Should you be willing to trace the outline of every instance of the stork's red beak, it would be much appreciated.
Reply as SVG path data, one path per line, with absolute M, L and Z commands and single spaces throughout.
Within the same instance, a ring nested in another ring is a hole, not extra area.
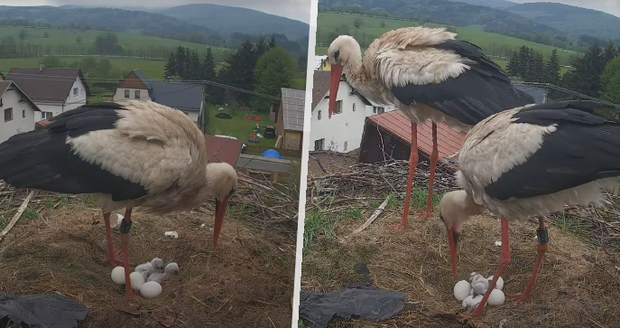
M 328 115 L 330 119 L 335 108 L 338 90 L 340 81 L 342 76 L 343 66 L 338 64 L 333 64 L 331 67 L 330 86 L 329 104 L 328 111 Z
M 451 260 L 452 272 L 456 280 L 457 278 L 458 280 L 457 267 L 457 250 L 456 248 L 460 234 L 460 233 L 455 230 L 454 226 L 452 226 L 448 231 L 448 241 L 450 250 Z
M 227 197 L 222 201 L 216 199 L 216 209 L 214 229 L 214 247 L 216 247 L 223 222 L 228 202 L 228 197 Z

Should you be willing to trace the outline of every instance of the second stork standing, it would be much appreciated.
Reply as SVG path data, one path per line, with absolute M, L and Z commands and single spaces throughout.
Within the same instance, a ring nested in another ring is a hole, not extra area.
M 432 188 L 436 163 L 438 159 L 437 138 L 437 122 L 443 121 L 464 131 L 491 115 L 512 108 L 534 103 L 534 99 L 524 92 L 515 88 L 499 66 L 483 53 L 479 47 L 468 42 L 455 39 L 456 34 L 440 29 L 417 27 L 407 27 L 385 33 L 367 48 L 363 60 L 360 45 L 352 37 L 344 35 L 338 37 L 331 43 L 327 53 L 331 66 L 331 75 L 329 101 L 329 117 L 333 113 L 342 72 L 346 75 L 347 82 L 365 97 L 377 103 L 394 105 L 411 120 L 411 141 L 408 182 L 402 219 L 398 227 L 406 227 L 415 169 L 418 160 L 417 125 L 428 119 L 432 119 L 432 135 L 433 143 L 427 205 L 424 217 L 432 216 Z

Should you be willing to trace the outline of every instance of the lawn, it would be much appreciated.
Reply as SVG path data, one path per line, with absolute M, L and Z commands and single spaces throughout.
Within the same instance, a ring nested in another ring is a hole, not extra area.
M 366 16 L 357 14 L 335 13 L 326 13 L 322 12 L 318 14 L 317 40 L 316 55 L 322 55 L 326 54 L 328 44 L 321 44 L 320 40 L 325 40 L 329 34 L 338 29 L 342 29 L 343 24 L 347 26 L 351 34 L 364 36 L 367 38 L 376 38 L 387 31 L 408 26 L 419 26 L 416 22 L 404 20 L 396 20 L 388 18 L 379 18 Z M 573 51 L 511 37 L 494 33 L 485 32 L 475 27 L 456 27 L 457 34 L 459 39 L 472 42 L 478 45 L 490 55 L 497 55 L 499 51 L 508 49 L 515 50 L 522 46 L 526 46 L 542 53 L 545 58 L 549 57 L 553 49 L 558 49 L 558 54 L 561 64 L 567 64 L 571 56 L 580 54 Z M 357 19 L 362 19 L 362 24 L 359 30 L 354 27 L 354 21 Z M 433 27 L 441 27 L 437 24 L 427 24 L 424 26 Z M 380 27 L 383 22 L 384 27 Z
M 261 121 L 247 120 L 244 116 L 253 112 L 240 109 L 234 111 L 227 109 L 219 111 L 217 106 L 209 104 L 209 134 L 214 135 L 227 135 L 236 137 L 239 140 L 249 146 L 272 147 L 275 145 L 276 139 L 269 139 L 261 138 L 259 143 L 252 143 L 248 142 L 249 135 L 253 133 L 253 129 L 255 129 L 257 124 L 259 125 L 261 135 L 263 134 L 266 126 L 275 126 L 275 122 L 269 120 L 269 115 L 266 113 L 260 113 Z M 232 116 L 232 119 L 221 119 L 214 116 L 220 113 L 226 113 Z
M 124 78 L 132 69 L 139 68 L 144 73 L 147 78 L 154 80 L 163 80 L 164 65 L 164 61 L 149 60 L 141 59 L 119 58 L 108 58 L 112 65 L 113 78 Z M 43 58 L 16 58 L 14 59 L 0 59 L 0 71 L 7 74 L 11 67 L 37 67 Z M 75 60 L 80 60 L 80 57 L 61 57 L 61 61 L 67 64 Z
M 35 45 L 52 46 L 52 49 L 58 45 L 69 46 L 77 54 L 88 54 L 88 50 L 92 47 L 95 40 L 99 35 L 106 32 L 98 30 L 90 30 L 86 31 L 32 28 L 14 27 L 5 27 L 0 27 L 0 38 L 12 36 L 19 40 L 18 35 L 19 31 L 23 29 L 27 30 L 27 35 L 23 42 Z M 137 33 L 127 32 L 114 32 L 118 39 L 118 44 L 125 49 L 129 49 L 135 51 L 149 47 L 162 47 L 175 48 L 179 46 L 187 47 L 202 54 L 206 52 L 208 45 L 188 42 L 152 36 L 148 36 Z M 225 55 L 230 49 L 212 46 L 211 47 L 216 61 L 222 61 Z M 76 39 L 79 35 L 82 39 L 81 44 L 77 44 Z M 43 37 L 46 31 L 48 34 L 48 38 Z

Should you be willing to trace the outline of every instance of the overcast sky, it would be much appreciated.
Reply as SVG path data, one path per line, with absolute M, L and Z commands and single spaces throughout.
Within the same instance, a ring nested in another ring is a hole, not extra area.
M 577 6 L 601 11 L 615 15 L 620 17 L 620 0 L 553 0 L 555 1 L 549 0 L 508 0 L 510 1 L 520 3 L 543 2 L 554 2 Z
M 79 4 L 86 5 L 123 6 L 142 6 L 146 3 L 154 7 L 169 7 L 186 4 L 197 3 L 211 3 L 248 8 L 297 20 L 308 23 L 310 19 L 310 0 L 207 0 L 151 0 L 147 1 L 127 0 L 80 0 L 70 1 L 62 0 L 1 0 L 0 4 L 12 6 L 49 5 Z

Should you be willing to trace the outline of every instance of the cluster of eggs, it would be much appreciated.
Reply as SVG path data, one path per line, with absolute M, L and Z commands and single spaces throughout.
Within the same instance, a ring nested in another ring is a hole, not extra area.
M 164 269 L 163 262 L 160 258 L 155 258 L 151 261 L 138 265 L 129 276 L 130 281 L 132 288 L 140 293 L 145 298 L 154 298 L 160 295 L 163 291 L 161 284 L 161 282 L 168 279 L 173 273 L 178 273 L 179 269 L 178 265 L 174 262 L 168 263 Z M 111 277 L 114 282 L 120 285 L 125 284 L 125 278 L 124 267 L 118 266 L 112 270 Z
M 476 307 L 481 301 L 489 286 L 490 281 L 493 279 L 493 275 L 487 278 L 474 272 L 470 276 L 470 280 L 462 280 L 456 283 L 453 290 L 455 298 L 462 303 L 462 307 L 470 309 L 470 310 Z M 504 279 L 500 276 L 497 281 L 494 289 L 490 294 L 486 304 L 493 306 L 503 304 L 505 300 L 505 296 L 502 290 L 504 283 Z

